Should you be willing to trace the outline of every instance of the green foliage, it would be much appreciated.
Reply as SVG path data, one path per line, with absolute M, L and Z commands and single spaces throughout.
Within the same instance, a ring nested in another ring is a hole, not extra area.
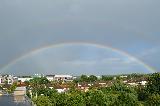
M 160 95 L 158 94 L 153 94 L 149 96 L 148 99 L 147 104 L 145 105 L 150 106 L 160 106 Z
M 158 73 L 154 73 L 156 74 L 152 74 L 149 78 L 149 81 L 147 87 L 138 85 L 140 86 L 135 87 L 128 85 L 124 84 L 122 80 L 113 80 L 113 77 L 103 76 L 102 75 L 102 80 L 103 80 L 107 81 L 111 79 L 113 83 L 108 87 L 99 88 L 89 89 L 89 91 L 85 92 L 80 91 L 75 88 L 75 83 L 82 82 L 93 82 L 97 80 L 97 77 L 93 75 L 89 76 L 83 75 L 73 83 L 70 83 L 70 90 L 67 92 L 63 93 L 59 93 L 54 89 L 50 89 L 46 87 L 46 84 L 51 83 L 45 78 L 35 78 L 32 80 L 30 82 L 34 96 L 35 98 L 35 94 L 38 94 L 38 99 L 34 98 L 33 100 L 37 105 L 38 106 L 84 106 L 160 106 L 160 74 Z M 129 77 L 132 78 L 137 78 L 144 77 L 143 75 L 139 75 L 133 74 Z M 41 93 L 42 94 L 44 95 L 42 97 Z
M 152 94 L 153 93 L 157 94 L 156 93 L 160 94 L 160 73 L 155 73 L 153 74 L 149 77 L 148 82 L 147 88 L 148 92 Z
M 101 106 L 102 106 L 106 104 L 105 97 L 105 96 L 102 91 L 98 90 L 91 90 L 87 92 L 86 95 L 86 104 L 92 106 L 98 106 L 96 105 Z
M 17 83 L 13 83 L 8 90 L 9 90 L 9 93 L 11 93 L 16 89 L 17 85 Z
M 88 76 L 86 75 L 81 75 L 80 80 L 82 82 L 88 82 Z
M 86 75 L 80 75 L 82 76 L 78 79 L 79 78 L 75 79 L 74 80 L 75 83 L 82 82 L 94 82 L 99 78 L 95 77 L 97 76 L 91 75 L 89 77 Z
M 35 84 L 47 84 L 51 82 L 45 77 L 40 77 L 42 78 L 38 77 L 36 77 L 32 79 L 31 78 L 30 83 Z
M 135 89 L 133 87 L 125 85 L 124 83 L 120 82 L 115 82 L 111 88 L 113 92 L 114 91 L 121 92 L 132 93 L 136 94 L 137 93 Z
M 55 99 L 56 101 L 56 106 L 66 106 L 67 105 L 67 101 L 69 97 L 67 97 L 69 96 L 64 93 L 60 93 L 55 95 L 51 98 L 52 100 Z
M 47 96 L 38 96 L 36 100 L 36 98 L 33 99 L 34 103 L 36 103 L 37 106 L 54 106 L 51 102 Z
M 47 87 L 46 89 L 46 84 L 50 83 L 50 81 L 45 77 L 40 77 L 42 78 L 36 77 L 32 79 L 29 81 L 29 82 L 31 86 L 33 95 L 34 97 L 37 93 L 38 96 L 42 94 L 48 95 L 45 93 L 47 93 L 49 89 Z
M 148 97 L 148 93 L 146 88 L 144 87 L 139 86 L 137 89 L 138 99 L 140 101 L 146 101 Z
M 97 77 L 93 75 L 90 75 L 88 79 L 89 79 L 90 82 L 93 82 L 97 80 Z
M 102 75 L 102 80 L 106 81 L 113 80 L 113 76 L 108 76 Z
M 131 73 L 133 74 L 129 74 L 127 77 L 127 79 L 131 79 L 143 77 L 145 75 L 141 74 Z
M 70 93 L 72 94 L 67 94 L 68 96 L 66 105 L 69 106 L 84 106 L 85 105 L 85 101 L 83 97 L 83 96 L 78 93 Z
M 138 106 L 139 102 L 138 104 L 138 99 L 136 95 L 132 93 L 129 93 L 124 92 L 120 93 L 120 94 L 114 104 L 116 104 L 118 106 Z
M 28 81 L 23 82 L 27 85 L 25 86 L 29 86 L 30 82 Z

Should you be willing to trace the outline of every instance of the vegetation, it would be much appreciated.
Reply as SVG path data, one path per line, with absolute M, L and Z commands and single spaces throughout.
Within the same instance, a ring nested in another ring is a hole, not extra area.
M 155 74 L 145 76 L 148 80 L 148 84 L 145 86 L 137 85 L 139 86 L 131 86 L 124 83 L 121 79 L 115 80 L 110 76 L 102 76 L 101 80 L 106 81 L 112 81 L 112 85 L 111 86 L 101 87 L 93 87 L 91 86 L 89 90 L 85 92 L 76 88 L 76 83 L 83 82 L 94 82 L 98 80 L 96 76 L 91 75 L 91 76 L 82 75 L 79 79 L 77 79 L 71 84 L 70 88 L 67 92 L 63 93 L 58 93 L 54 88 L 52 89 L 46 86 L 50 82 L 45 78 L 36 78 L 32 79 L 29 83 L 31 86 L 33 94 L 33 98 L 32 98 L 34 102 L 37 106 L 160 106 L 160 73 L 153 73 Z M 134 78 L 139 78 L 144 76 L 137 75 L 133 74 Z M 59 84 L 58 82 L 54 82 L 55 85 L 55 83 Z M 132 78 L 131 76 L 128 77 Z

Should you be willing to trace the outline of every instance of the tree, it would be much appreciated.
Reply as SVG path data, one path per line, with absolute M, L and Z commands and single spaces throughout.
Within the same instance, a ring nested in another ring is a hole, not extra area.
M 17 85 L 17 83 L 14 83 L 10 86 L 9 90 L 10 92 L 8 93 L 11 93 L 16 89 Z
M 147 100 L 148 96 L 148 92 L 147 92 L 145 87 L 142 87 L 138 86 L 137 92 L 138 96 L 138 100 L 140 101 L 144 101 Z
M 160 95 L 158 94 L 153 94 L 149 96 L 148 99 L 147 104 L 145 105 L 152 106 L 160 106 Z
M 141 105 L 138 101 L 138 99 L 136 95 L 132 93 L 121 92 L 114 104 L 117 106 L 140 106 Z
M 93 75 L 90 75 L 88 79 L 89 79 L 90 82 L 93 82 L 97 80 L 97 77 Z
M 83 82 L 88 82 L 88 76 L 86 75 L 81 75 L 80 80 Z
M 43 78 L 40 78 L 40 82 L 38 83 L 43 84 L 47 84 L 51 82 L 45 77 L 41 77 Z
M 40 92 L 44 91 L 46 87 L 46 84 L 50 83 L 48 79 L 45 77 L 40 77 L 42 78 L 36 77 L 32 79 L 31 78 L 30 82 L 32 89 L 33 94 L 37 96 L 37 92 L 40 96 L 41 93 Z
M 106 103 L 105 97 L 104 93 L 100 90 L 91 90 L 87 92 L 86 95 L 85 99 L 86 103 L 87 106 L 104 106 Z
M 38 96 L 36 100 L 36 98 L 33 99 L 34 103 L 36 103 L 37 106 L 54 106 L 51 102 L 47 96 Z
M 27 85 L 25 86 L 29 86 L 30 84 L 30 82 L 28 81 L 23 82 Z
M 102 80 L 107 81 L 114 79 L 113 78 L 113 76 L 108 76 L 102 75 Z
M 47 84 L 51 82 L 45 77 L 40 77 L 42 78 L 36 77 L 32 79 L 31 78 L 30 83 L 33 84 L 38 85 L 36 84 L 40 85 L 43 84 Z
M 155 93 L 156 95 L 156 93 L 160 94 L 160 73 L 155 73 L 151 75 L 148 80 L 147 88 L 148 92 L 152 94 Z
M 51 97 L 51 99 L 54 100 L 55 98 L 56 102 L 56 106 L 66 106 L 67 105 L 67 101 L 69 97 L 69 96 L 64 93 L 58 93 L 58 94 Z M 52 98 L 53 98 L 54 99 L 52 99 Z
M 136 90 L 132 87 L 128 86 L 121 82 L 117 82 L 113 83 L 113 85 L 111 87 L 112 90 L 117 92 L 121 92 L 132 93 L 137 94 Z
M 84 106 L 85 105 L 85 101 L 83 97 L 80 93 L 76 92 L 70 94 L 66 94 L 68 95 L 67 102 L 67 106 Z

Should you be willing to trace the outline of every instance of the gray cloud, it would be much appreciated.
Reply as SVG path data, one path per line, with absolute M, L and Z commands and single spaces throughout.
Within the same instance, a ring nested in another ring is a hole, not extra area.
M 155 1 L 145 0 L 136 0 L 132 1 L 124 0 L 119 1 L 99 0 L 101 1 L 93 0 L 60 0 L 62 1 L 56 0 L 52 1 L 52 0 L 47 1 L 39 0 L 30 0 L 24 1 L 16 0 L 12 1 L 6 0 L 1 0 L 0 3 L 0 48 L 1 52 L 0 59 L 0 68 L 1 68 L 11 61 L 28 52 L 36 48 L 39 48 L 45 45 L 51 44 L 55 44 L 65 42 L 75 41 L 92 42 L 105 45 L 110 45 L 115 48 L 125 51 L 139 58 L 146 63 L 154 67 L 158 70 L 160 70 L 159 61 L 160 63 L 159 56 L 160 58 L 159 52 L 153 54 L 148 53 L 147 49 L 158 47 L 159 51 L 160 40 L 159 32 L 160 24 L 160 14 L 158 14 L 160 9 L 160 1 L 156 0 Z M 147 58 L 140 55 L 143 52 L 147 52 L 145 53 L 150 54 Z

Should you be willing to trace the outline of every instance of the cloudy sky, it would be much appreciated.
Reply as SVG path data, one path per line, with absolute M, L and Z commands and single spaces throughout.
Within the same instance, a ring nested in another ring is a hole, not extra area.
M 151 72 L 147 67 L 151 67 L 156 71 L 160 70 L 160 19 L 160 0 L 131 0 L 133 1 L 125 0 L 74 0 L 4 0 L 0 0 L 0 69 L 0 73 L 28 74 L 39 73 L 43 73 L 47 74 L 51 73 L 56 74 L 83 74 L 81 73 L 90 74 L 112 74 L 121 73 L 144 72 Z M 47 49 L 42 48 L 51 45 L 58 45 L 63 43 L 64 45 L 55 47 L 51 47 Z M 106 46 L 102 48 L 95 45 L 101 45 Z M 33 51 L 39 49 L 39 51 L 32 53 Z M 77 44 L 71 42 L 82 42 Z M 121 52 L 123 52 L 130 55 L 128 56 Z M 116 51 L 112 50 L 113 47 Z

